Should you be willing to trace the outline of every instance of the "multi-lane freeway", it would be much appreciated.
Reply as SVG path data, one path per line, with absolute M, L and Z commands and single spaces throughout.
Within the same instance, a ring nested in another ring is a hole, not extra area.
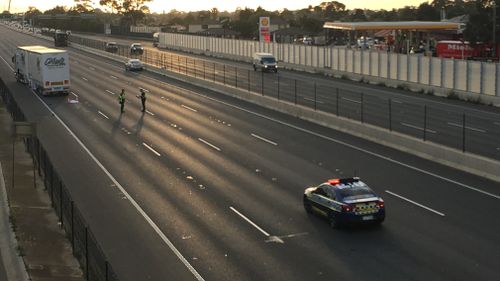
M 369 142 L 196 87 L 150 74 L 124 72 L 123 65 L 67 47 L 70 55 L 72 94 L 67 97 L 44 97 L 39 99 L 27 90 L 18 90 L 20 98 L 33 101 L 26 110 L 48 111 L 41 123 L 58 116 L 108 172 L 69 187 L 75 198 L 86 198 L 80 204 L 99 242 L 121 280 L 499 280 L 500 269 L 500 184 L 446 167 Z M 350 176 L 357 174 L 386 200 L 387 219 L 381 227 L 333 229 L 322 219 L 307 215 L 302 206 L 302 195 L 305 187 L 318 184 L 330 178 Z M 51 43 L 0 26 L 0 73 L 8 85 L 20 89 L 14 82 L 10 60 L 16 45 L 51 45 Z M 75 173 L 64 176 L 77 178 L 91 168 L 89 162 L 64 163 Z M 137 96 L 140 87 L 148 91 L 147 111 L 142 114 Z M 117 95 L 123 87 L 127 100 L 124 113 L 120 115 Z M 47 135 L 45 140 L 69 150 L 80 150 Z M 97 177 L 113 177 L 108 186 L 94 186 Z M 69 103 L 67 98 L 78 99 L 79 103 Z

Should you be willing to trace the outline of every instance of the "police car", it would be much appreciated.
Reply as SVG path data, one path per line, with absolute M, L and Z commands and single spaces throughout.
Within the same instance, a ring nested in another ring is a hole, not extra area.
M 309 213 L 315 212 L 327 218 L 331 226 L 334 228 L 351 223 L 370 223 L 379 224 L 383 222 L 385 218 L 385 208 L 383 199 L 377 195 L 363 182 L 357 177 L 352 178 L 332 179 L 318 186 L 307 188 L 304 193 L 303 202 L 305 210 Z

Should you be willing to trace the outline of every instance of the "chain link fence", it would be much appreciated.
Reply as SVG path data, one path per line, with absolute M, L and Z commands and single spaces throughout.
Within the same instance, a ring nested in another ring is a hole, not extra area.
M 67 236 L 71 243 L 74 256 L 78 259 L 87 281 L 117 281 L 119 280 L 113 269 L 107 260 L 97 241 L 76 204 L 71 197 L 69 190 L 62 180 L 56 169 L 53 165 L 49 155 L 37 137 L 24 138 L 26 147 L 28 151 L 34 159 L 34 164 L 39 176 L 43 179 L 45 188 L 49 194 L 52 205 L 59 219 L 61 227 L 65 230 Z M 0 78 L 0 96 L 6 105 L 7 110 L 11 113 L 14 121 L 26 121 L 24 114 L 17 104 L 10 91 Z

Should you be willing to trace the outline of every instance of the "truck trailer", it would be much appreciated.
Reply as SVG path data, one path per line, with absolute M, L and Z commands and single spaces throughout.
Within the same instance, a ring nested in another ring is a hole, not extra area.
M 18 82 L 27 84 L 35 91 L 43 95 L 64 94 L 68 94 L 70 89 L 70 77 L 68 53 L 64 50 L 60 50 L 41 46 L 23 46 L 17 48 L 13 60 L 15 67 L 15 75 Z

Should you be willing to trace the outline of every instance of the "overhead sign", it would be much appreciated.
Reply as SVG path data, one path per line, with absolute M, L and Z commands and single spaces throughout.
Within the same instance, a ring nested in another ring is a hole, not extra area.
M 259 41 L 262 42 L 270 42 L 270 17 L 260 17 L 259 20 Z

